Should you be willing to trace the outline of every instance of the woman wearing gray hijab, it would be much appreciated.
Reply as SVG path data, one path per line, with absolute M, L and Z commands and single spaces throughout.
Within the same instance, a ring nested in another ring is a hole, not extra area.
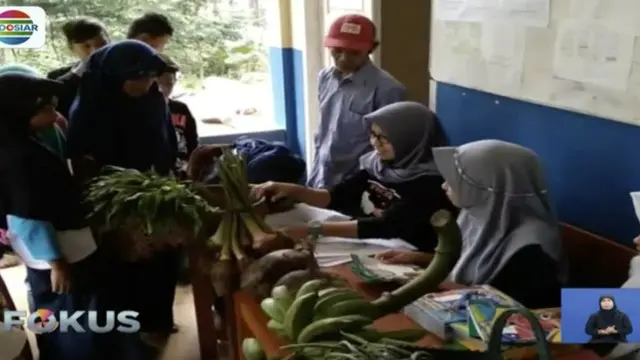
M 547 194 L 547 188 L 539 158 L 533 151 L 518 145 L 496 140 L 482 140 L 455 147 L 443 147 L 434 149 L 434 159 L 445 180 L 443 188 L 453 203 L 461 209 L 458 221 L 463 238 L 463 244 L 461 257 L 450 275 L 451 280 L 464 285 L 489 284 L 501 290 L 530 308 L 559 306 L 561 282 L 561 244 L 558 224 Z M 427 263 L 431 255 L 414 252 L 389 251 L 378 256 L 384 260 L 391 263 Z
M 295 241 L 311 235 L 351 238 L 379 238 L 384 239 L 401 238 L 423 251 L 432 251 L 436 244 L 436 234 L 426 221 L 432 213 L 442 208 L 456 210 L 440 187 L 443 180 L 433 160 L 432 147 L 446 145 L 446 140 L 436 117 L 426 106 L 415 102 L 399 102 L 384 107 L 364 117 L 364 125 L 370 130 L 370 142 L 375 150 L 360 157 L 361 170 L 330 189 L 313 189 L 294 184 L 278 183 L 271 182 L 259 185 L 255 189 L 257 196 L 266 196 L 274 201 L 286 197 L 315 207 L 332 209 L 350 216 L 355 220 L 304 224 L 281 229 Z

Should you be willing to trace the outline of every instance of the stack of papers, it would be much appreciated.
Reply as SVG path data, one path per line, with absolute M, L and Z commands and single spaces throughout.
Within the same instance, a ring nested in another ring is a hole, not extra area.
M 322 237 L 318 242 L 316 249 L 316 256 L 321 267 L 329 267 L 344 264 L 351 262 L 351 254 L 355 254 L 363 257 L 377 254 L 392 249 L 415 250 L 414 246 L 401 239 L 355 239 L 332 237 Z M 270 215 L 265 218 L 267 224 L 273 228 L 279 228 L 309 223 L 311 221 L 347 221 L 352 219 L 349 216 L 330 210 L 313 207 L 305 204 L 298 204 L 291 210 L 286 212 Z

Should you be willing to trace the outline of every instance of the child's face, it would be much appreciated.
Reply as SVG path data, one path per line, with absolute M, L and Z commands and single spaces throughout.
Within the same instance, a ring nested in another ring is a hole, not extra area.
M 71 50 L 79 59 L 84 60 L 88 58 L 93 52 L 100 48 L 104 46 L 108 43 L 108 39 L 105 33 L 99 35 L 80 43 L 75 43 L 71 44 Z
M 159 76 L 157 80 L 160 90 L 166 98 L 169 98 L 172 93 L 177 80 L 176 74 L 171 72 L 167 72 Z
M 393 147 L 391 143 L 382 129 L 377 125 L 373 124 L 370 129 L 370 142 L 372 146 L 376 151 L 381 160 L 386 161 L 390 161 L 394 159 L 395 155 Z
M 151 47 L 155 49 L 157 52 L 162 53 L 167 43 L 171 39 L 171 35 L 157 36 L 153 36 L 146 34 L 142 34 L 136 38 L 136 39 L 146 43 Z
M 38 113 L 33 116 L 30 120 L 30 129 L 36 132 L 47 128 L 53 126 L 58 118 L 58 114 L 55 109 L 57 105 L 57 99 L 55 97 L 45 102 L 47 104 L 39 105 L 40 109 Z

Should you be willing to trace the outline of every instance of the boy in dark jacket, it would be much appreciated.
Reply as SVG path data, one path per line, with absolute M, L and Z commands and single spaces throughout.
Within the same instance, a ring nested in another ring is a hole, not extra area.
M 198 137 L 196 121 L 186 104 L 177 100 L 170 99 L 174 87 L 177 80 L 177 74 L 179 69 L 176 63 L 165 55 L 160 55 L 169 66 L 166 72 L 162 74 L 158 77 L 158 84 L 167 101 L 173 125 L 175 129 L 178 147 L 178 152 L 176 168 L 180 176 L 185 176 L 188 162 L 192 152 L 198 147 Z
M 65 23 L 62 28 L 64 34 L 70 51 L 77 57 L 79 61 L 73 64 L 56 69 L 47 74 L 47 78 L 60 81 L 65 84 L 65 89 L 59 98 L 57 110 L 64 117 L 68 119 L 70 108 L 75 98 L 79 85 L 79 81 L 84 68 L 84 61 L 96 50 L 107 44 L 109 40 L 105 26 L 99 21 L 92 18 L 85 17 L 71 20 Z

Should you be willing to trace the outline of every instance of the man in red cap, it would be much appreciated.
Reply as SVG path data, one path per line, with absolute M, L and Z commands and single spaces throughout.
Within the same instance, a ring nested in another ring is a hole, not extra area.
M 332 23 L 324 40 L 324 46 L 328 48 L 334 61 L 334 66 L 322 70 L 319 75 L 319 98 L 321 114 L 320 125 L 315 137 L 315 156 L 311 173 L 308 180 L 308 186 L 316 188 L 331 188 L 348 176 L 359 170 L 359 157 L 372 149 L 369 140 L 369 133 L 363 122 L 363 116 L 391 103 L 407 100 L 404 86 L 389 74 L 371 62 L 370 55 L 377 47 L 379 43 L 376 39 L 376 25 L 369 19 L 361 15 L 351 14 L 339 17 Z

